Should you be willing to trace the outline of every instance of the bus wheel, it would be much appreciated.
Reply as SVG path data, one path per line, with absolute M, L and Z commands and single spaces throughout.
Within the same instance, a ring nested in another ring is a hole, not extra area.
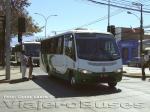
M 40 63 L 38 61 L 37 63 L 37 67 L 39 67 Z
M 50 79 L 52 76 L 52 71 L 51 73 L 50 69 L 47 69 L 48 75 Z
M 108 85 L 112 88 L 116 86 L 117 84 L 117 82 L 108 82 Z

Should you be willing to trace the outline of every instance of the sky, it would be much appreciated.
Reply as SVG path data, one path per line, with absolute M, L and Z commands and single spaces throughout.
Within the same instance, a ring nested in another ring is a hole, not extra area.
M 60 33 L 79 27 L 86 24 L 103 17 L 106 17 L 105 20 L 100 21 L 94 24 L 87 26 L 83 27 L 85 28 L 102 31 L 106 32 L 107 30 L 108 21 L 107 17 L 108 13 L 108 7 L 103 5 L 98 5 L 88 2 L 85 0 L 28 0 L 32 3 L 31 4 L 27 9 L 27 10 L 32 17 L 35 23 L 39 24 L 40 27 L 45 26 L 45 22 L 44 17 L 46 18 L 51 15 L 59 15 L 57 16 L 51 16 L 47 21 L 47 31 L 46 29 L 47 34 L 45 35 L 49 36 L 54 35 L 54 31 L 56 31 L 58 35 L 58 33 Z M 110 18 L 110 23 L 111 25 L 115 25 L 117 27 L 130 27 L 134 28 L 135 27 L 139 27 L 140 23 L 140 19 L 134 16 L 135 15 L 127 14 L 127 10 L 111 7 L 111 15 L 114 11 L 118 12 L 118 14 Z M 150 14 L 144 13 L 143 16 L 143 26 L 150 25 L 150 21 L 149 20 Z M 45 31 L 43 28 L 42 32 L 34 34 L 37 38 L 39 38 L 44 37 L 45 33 Z M 133 13 L 139 17 L 140 17 L 140 12 L 130 11 Z M 144 1 L 142 2 L 147 4 L 149 2 L 150 5 L 150 1 L 146 0 L 143 0 Z M 143 1 L 141 0 L 137 1 L 138 0 L 129 0 L 135 2 Z M 44 16 L 41 16 L 34 13 L 38 13 L 42 15 Z M 100 1 L 102 0 L 98 0 L 96 1 Z
M 58 34 L 60 30 L 62 32 L 63 32 L 70 29 L 82 26 L 83 25 L 102 17 L 107 16 L 108 11 L 107 9 L 108 7 L 106 6 L 93 4 L 84 0 L 30 0 L 31 4 L 30 7 L 26 8 L 29 13 L 33 18 L 33 20 L 41 26 L 43 26 L 45 25 L 45 21 L 43 17 L 39 15 L 35 14 L 36 13 L 42 14 L 43 16 L 47 17 L 50 15 L 59 15 L 57 16 L 52 16 L 48 19 L 47 24 L 47 35 L 52 35 L 53 33 L 51 32 L 56 31 Z M 116 11 L 123 11 L 123 12 L 110 18 L 110 24 L 114 25 L 117 27 L 138 27 L 140 24 L 140 22 L 138 18 L 133 15 L 131 15 L 127 14 L 127 10 L 118 9 L 118 8 L 111 7 L 111 12 Z M 102 31 L 106 31 L 108 22 L 108 19 L 105 19 L 105 20 L 97 22 L 97 23 L 87 26 L 85 26 L 86 28 L 98 30 Z M 148 19 L 150 15 L 145 13 L 143 15 L 144 21 L 143 25 L 150 25 L 150 23 Z M 40 33 L 34 34 L 37 36 L 43 36 L 45 35 L 44 30 Z M 140 17 L 140 13 L 139 12 L 135 12 L 131 11 L 135 14 Z M 136 0 L 129 0 L 134 2 Z

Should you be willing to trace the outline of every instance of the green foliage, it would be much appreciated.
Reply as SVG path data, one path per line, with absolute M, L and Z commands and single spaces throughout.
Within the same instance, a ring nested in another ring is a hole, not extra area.
M 11 0 L 13 1 L 12 4 L 12 34 L 17 35 L 18 33 L 18 17 L 25 17 L 26 19 L 26 33 L 24 34 L 30 35 L 28 34 L 32 35 L 34 33 L 41 32 L 42 28 L 39 27 L 38 24 L 33 21 L 31 15 L 30 17 L 26 9 L 26 8 L 30 6 L 31 2 L 30 4 L 29 0 Z

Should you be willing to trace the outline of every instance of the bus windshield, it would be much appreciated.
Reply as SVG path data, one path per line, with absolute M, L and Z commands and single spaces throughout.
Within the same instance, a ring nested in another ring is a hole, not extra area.
M 25 53 L 27 56 L 38 57 L 39 56 L 40 48 L 40 44 L 24 44 L 25 49 Z
M 77 53 L 78 58 L 83 59 L 84 59 L 92 61 L 112 61 L 120 58 L 120 54 L 116 43 L 114 37 L 113 39 L 112 35 L 108 34 L 94 33 L 76 33 L 75 36 L 76 39 Z

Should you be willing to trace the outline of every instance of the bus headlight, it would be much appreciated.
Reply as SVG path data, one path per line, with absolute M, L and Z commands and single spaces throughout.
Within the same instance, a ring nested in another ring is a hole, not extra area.
M 113 72 L 118 72 L 116 73 L 121 72 L 122 72 L 122 68 L 120 68 L 115 71 Z
M 93 73 L 87 70 L 80 70 L 81 73 L 86 74 L 90 74 Z

